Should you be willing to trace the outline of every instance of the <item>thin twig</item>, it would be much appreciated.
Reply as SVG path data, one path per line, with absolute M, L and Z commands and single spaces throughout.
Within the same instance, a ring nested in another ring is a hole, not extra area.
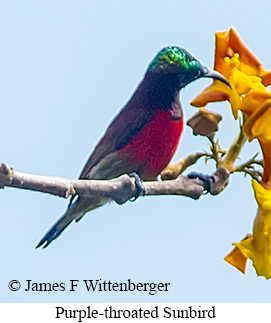
M 190 154 L 178 162 L 173 164 L 170 163 L 162 172 L 160 177 L 164 180 L 170 180 L 175 179 L 181 174 L 189 167 L 197 162 L 200 158 L 204 157 L 209 158 L 212 156 L 205 152 L 202 152 L 198 153 Z

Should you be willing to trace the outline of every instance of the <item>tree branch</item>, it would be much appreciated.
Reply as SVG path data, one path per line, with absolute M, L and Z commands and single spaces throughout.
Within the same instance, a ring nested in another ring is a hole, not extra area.
M 61 197 L 66 198 L 73 195 L 86 196 L 84 197 L 92 196 L 107 197 L 112 199 L 119 204 L 124 203 L 136 195 L 137 189 L 133 178 L 127 175 L 123 175 L 115 179 L 109 180 L 70 180 L 62 178 L 36 175 L 16 172 L 5 163 L 0 163 L 0 188 L 8 187 L 12 187 L 48 193 Z M 191 179 L 186 176 L 182 175 L 176 179 L 167 181 L 160 181 L 142 182 L 145 189 L 145 195 L 181 195 L 197 199 L 204 193 L 204 183 L 198 179 Z M 229 174 L 225 169 L 218 169 L 214 176 L 214 180 L 211 186 L 210 193 L 214 195 L 222 191 L 227 184 L 228 180 Z

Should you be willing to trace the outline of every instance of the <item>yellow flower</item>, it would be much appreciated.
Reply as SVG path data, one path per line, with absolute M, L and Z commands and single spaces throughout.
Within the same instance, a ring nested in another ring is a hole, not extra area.
M 228 100 L 231 105 L 233 115 L 237 120 L 239 111 L 244 115 L 242 130 L 250 141 L 256 138 L 259 142 L 263 153 L 263 171 L 261 184 L 253 179 L 252 183 L 258 205 L 258 211 L 254 222 L 252 235 L 248 235 L 240 242 L 234 244 L 236 248 L 224 259 L 244 273 L 246 267 L 247 259 L 251 259 L 258 275 L 271 279 L 271 93 L 266 87 L 271 84 L 271 72 L 264 69 L 262 64 L 259 60 L 249 49 L 240 38 L 235 29 L 231 28 L 228 32 L 220 32 L 216 33 L 216 44 L 214 69 L 224 75 L 231 86 L 231 89 L 221 82 L 216 81 L 196 97 L 190 104 L 198 107 L 202 107 L 211 102 Z
M 252 51 L 247 47 L 233 27 L 227 32 L 217 32 L 216 35 L 215 61 L 214 65 L 214 69 L 222 73 L 225 77 L 229 77 L 231 72 L 231 68 L 237 67 L 240 71 L 249 76 L 257 76 L 261 78 L 265 87 L 271 83 L 271 72 L 264 69 L 262 64 Z
M 225 260 L 243 272 L 245 271 L 246 261 L 247 259 L 251 259 L 258 275 L 263 276 L 267 279 L 271 278 L 271 190 L 267 190 L 260 184 L 256 180 L 252 180 L 252 184 L 258 205 L 258 211 L 254 222 L 253 231 L 253 235 L 249 235 L 239 243 L 235 243 L 235 248 L 229 255 L 225 257 Z
M 248 117 L 243 127 L 244 133 L 248 136 L 249 140 L 256 138 L 260 139 L 265 142 L 271 142 L 271 126 L 270 128 L 271 122 L 271 93 L 268 93 L 268 95 L 266 94 L 265 100 L 263 104 L 261 104 L 260 100 L 264 95 L 260 94 L 257 101 L 250 97 L 251 100 L 247 100 L 241 104 L 241 109 L 245 112 L 249 112 Z M 253 105 L 255 105 L 253 110 L 252 111 Z
M 243 110 L 248 116 L 248 117 L 243 127 L 243 131 L 250 140 L 257 138 L 259 141 L 262 150 L 263 156 L 263 170 L 262 181 L 266 188 L 269 188 L 270 184 L 271 176 L 271 115 L 271 93 L 254 92 L 242 102 L 241 110 Z
M 212 85 L 207 88 L 194 99 L 191 103 L 193 105 L 199 107 L 205 106 L 207 103 L 212 102 L 228 100 L 231 104 L 234 117 L 238 118 L 238 110 L 241 110 L 241 104 L 245 97 L 252 91 L 256 91 L 266 93 L 267 91 L 266 86 L 271 85 L 271 71 L 266 71 L 261 63 L 256 56 L 252 53 L 241 39 L 234 28 L 232 28 L 227 32 L 216 32 L 216 38 L 215 59 L 214 68 L 226 77 L 232 88 L 232 90 L 224 84 L 218 81 L 214 81 Z
M 229 100 L 231 106 L 233 115 L 237 120 L 238 116 L 238 111 L 240 111 L 247 117 L 242 129 L 249 140 L 258 139 L 263 152 L 264 162 L 264 170 L 262 180 L 266 188 L 269 187 L 271 178 L 271 126 L 271 92 L 265 87 L 271 84 L 271 72 L 264 69 L 262 64 L 258 59 L 248 48 L 240 38 L 235 30 L 232 27 L 229 32 L 220 32 L 216 33 L 216 45 L 214 69 L 223 74 L 228 80 L 231 86 L 231 89 L 224 84 L 218 81 L 214 81 L 212 85 L 207 88 L 194 99 L 191 104 L 198 107 L 204 106 L 209 102 Z

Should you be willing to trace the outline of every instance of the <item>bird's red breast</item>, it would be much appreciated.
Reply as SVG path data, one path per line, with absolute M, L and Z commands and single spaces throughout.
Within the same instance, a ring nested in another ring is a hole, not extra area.
M 152 119 L 142 130 L 139 134 L 138 134 L 127 144 L 119 151 L 119 157 L 126 159 L 128 163 L 140 165 L 141 170 L 140 175 L 142 179 L 151 179 L 156 177 L 167 165 L 173 156 L 177 148 L 183 129 L 183 117 L 178 120 L 174 120 L 169 110 L 157 110 Z

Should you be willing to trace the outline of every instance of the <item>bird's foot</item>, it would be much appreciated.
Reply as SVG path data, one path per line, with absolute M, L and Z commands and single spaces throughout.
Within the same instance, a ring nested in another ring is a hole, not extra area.
M 211 190 L 211 186 L 214 181 L 215 181 L 214 176 L 200 173 L 196 172 L 192 172 L 187 175 L 189 179 L 198 179 L 202 181 L 203 183 L 204 189 L 204 193 L 202 194 L 206 194 L 210 192 Z
M 134 202 L 140 196 L 144 196 L 145 194 L 145 189 L 142 183 L 142 181 L 139 175 L 135 172 L 129 174 L 130 177 L 134 178 L 135 183 L 136 187 L 136 191 L 135 196 L 130 199 L 131 202 Z

